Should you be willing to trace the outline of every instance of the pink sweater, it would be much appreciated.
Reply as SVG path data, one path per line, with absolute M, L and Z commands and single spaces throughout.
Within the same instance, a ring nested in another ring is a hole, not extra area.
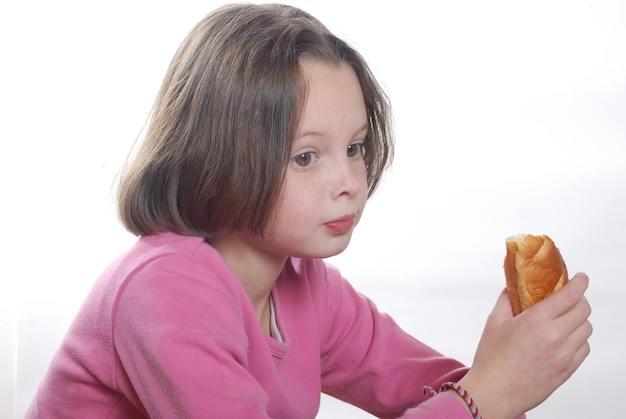
M 272 292 L 282 343 L 264 334 L 242 285 L 217 252 L 199 238 L 166 233 L 139 239 L 135 246 L 112 264 L 97 281 L 63 341 L 27 413 L 26 418 L 196 418 L 219 417 L 242 418 L 314 418 L 318 410 L 321 391 L 358 406 L 379 417 L 436 418 L 471 418 L 466 408 L 451 395 L 444 392 L 426 400 L 422 392 L 424 386 L 438 387 L 442 382 L 459 380 L 468 370 L 457 361 L 447 358 L 403 332 L 389 316 L 379 313 L 372 302 L 355 291 L 334 268 L 319 260 L 289 259 Z

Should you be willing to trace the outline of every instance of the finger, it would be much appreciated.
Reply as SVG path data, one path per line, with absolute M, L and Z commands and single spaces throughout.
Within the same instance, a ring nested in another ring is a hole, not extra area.
M 560 378 L 562 382 L 564 382 L 571 377 L 584 361 L 590 353 L 590 345 L 588 341 L 586 341 L 577 348 L 568 366 L 563 370 Z
M 584 322 L 575 332 L 570 335 L 570 341 L 575 345 L 580 347 L 584 345 L 584 344 L 588 342 L 593 333 L 593 327 L 589 321 Z
M 581 346 L 586 342 L 587 342 L 593 333 L 593 327 L 590 321 L 586 320 L 578 326 L 568 337 L 568 339 L 572 345 L 577 347 Z
M 573 330 L 575 329 L 588 320 L 591 314 L 591 307 L 587 299 L 583 296 L 570 310 L 562 314 L 559 318 L 555 319 L 559 324 L 562 330 Z
M 584 294 L 588 287 L 589 283 L 589 279 L 587 275 L 583 273 L 577 273 L 565 286 L 551 295 L 536 304 L 536 311 L 544 311 L 548 318 L 556 319 L 568 312 L 583 298 Z
M 562 365 L 559 376 L 566 380 L 580 365 L 588 355 L 590 351 L 589 339 L 593 331 L 593 327 L 587 318 L 590 310 L 585 307 L 589 305 L 584 300 L 572 310 L 583 314 L 578 316 L 583 318 L 582 322 L 577 323 L 571 332 L 565 330 L 560 325 L 557 329 L 564 333 L 564 340 L 558 339 L 553 342 L 558 345 L 553 348 L 556 353 L 562 353 L 561 361 L 555 361 L 556 365 Z
M 573 374 L 589 355 L 591 350 L 590 345 L 588 341 L 585 341 L 584 344 L 579 347 L 573 359 L 573 367 L 572 374 Z

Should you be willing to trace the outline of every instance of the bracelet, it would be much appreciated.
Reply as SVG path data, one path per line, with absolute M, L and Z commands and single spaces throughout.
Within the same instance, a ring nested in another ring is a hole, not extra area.
M 449 390 L 454 390 L 464 401 L 468 407 L 474 419 L 482 419 L 482 417 L 478 410 L 477 405 L 469 394 L 462 386 L 457 383 L 451 382 L 445 382 L 440 386 L 439 392 L 443 392 Z M 431 394 L 436 394 L 437 392 L 430 387 L 424 387 L 424 395 Z

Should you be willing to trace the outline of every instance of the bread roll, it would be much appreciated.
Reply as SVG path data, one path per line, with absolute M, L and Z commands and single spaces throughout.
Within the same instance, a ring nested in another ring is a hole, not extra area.
M 528 234 L 520 234 L 506 238 L 506 252 L 504 267 L 508 293 L 512 304 L 514 315 L 517 315 L 532 305 L 542 300 L 562 287 L 568 280 L 567 268 L 558 249 L 548 235 L 535 236 Z

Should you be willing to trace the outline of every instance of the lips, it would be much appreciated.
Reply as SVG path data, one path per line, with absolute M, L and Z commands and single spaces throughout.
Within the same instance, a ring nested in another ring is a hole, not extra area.
M 342 217 L 324 224 L 329 230 L 335 234 L 342 234 L 346 233 L 352 229 L 356 222 L 356 215 L 348 215 L 343 217 Z

